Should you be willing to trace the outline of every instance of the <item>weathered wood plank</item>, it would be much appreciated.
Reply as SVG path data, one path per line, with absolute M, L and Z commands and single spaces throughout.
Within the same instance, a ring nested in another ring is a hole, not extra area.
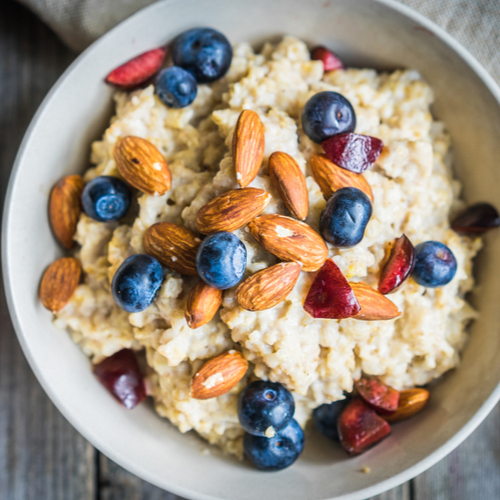
M 407 483 L 388 491 L 380 495 L 371 498 L 368 500 L 412 500 L 411 495 L 411 486 L 409 481 Z

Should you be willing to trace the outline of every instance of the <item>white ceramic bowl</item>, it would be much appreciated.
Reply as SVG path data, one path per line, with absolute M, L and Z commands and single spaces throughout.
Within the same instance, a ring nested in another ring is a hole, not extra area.
M 480 282 L 473 300 L 482 315 L 472 328 L 472 337 L 459 369 L 448 374 L 435 386 L 428 409 L 410 421 L 395 426 L 392 436 L 360 457 L 348 458 L 343 451 L 320 439 L 308 438 L 304 454 L 294 466 L 280 473 L 265 474 L 214 451 L 209 455 L 201 455 L 202 443 L 194 434 L 183 435 L 146 405 L 129 412 L 118 406 L 92 375 L 86 358 L 68 336 L 52 328 L 50 315 L 37 299 L 38 282 L 45 267 L 61 254 L 48 226 L 47 203 L 50 187 L 63 175 L 83 171 L 88 164 L 90 142 L 101 135 L 112 110 L 111 91 L 102 80 L 111 69 L 134 55 L 165 43 L 187 28 L 209 25 L 223 31 L 232 42 L 247 40 L 257 43 L 284 34 L 293 34 L 313 44 L 322 43 L 339 52 L 349 65 L 383 68 L 417 68 L 436 91 L 435 115 L 445 122 L 453 140 L 457 176 L 463 181 L 466 200 L 498 202 L 500 143 L 500 93 L 490 77 L 460 45 L 433 24 L 395 1 L 353 0 L 213 0 L 207 3 L 194 0 L 172 0 L 158 3 L 136 14 L 98 41 L 67 70 L 45 100 L 29 128 L 17 158 L 8 193 L 3 229 L 3 265 L 10 311 L 24 352 L 41 384 L 62 413 L 95 446 L 120 465 L 148 481 L 173 492 L 192 499 L 245 500 L 285 498 L 289 500 L 358 499 L 369 497 L 415 476 L 450 452 L 481 422 L 500 397 L 500 365 L 497 358 L 500 351 L 500 240 L 498 234 L 489 234 L 475 269 Z M 359 473 L 362 466 L 370 466 L 371 474 Z

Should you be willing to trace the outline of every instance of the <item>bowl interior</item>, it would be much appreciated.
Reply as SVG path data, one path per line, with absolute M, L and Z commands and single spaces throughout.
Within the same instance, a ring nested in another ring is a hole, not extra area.
M 471 340 L 459 369 L 447 374 L 434 389 L 428 411 L 395 427 L 392 436 L 362 456 L 348 459 L 340 449 L 312 436 L 300 461 L 288 470 L 273 474 L 262 474 L 211 449 L 209 454 L 199 453 L 207 446 L 193 434 L 183 435 L 146 405 L 128 413 L 113 401 L 90 373 L 88 361 L 66 333 L 54 330 L 50 316 L 37 299 L 39 279 L 46 266 L 61 254 L 51 234 L 47 217 L 47 199 L 52 185 L 63 175 L 83 171 L 88 165 L 90 142 L 100 136 L 112 110 L 111 91 L 102 81 L 110 69 L 144 50 L 166 43 L 182 30 L 202 25 L 212 26 L 224 32 L 232 42 L 247 40 L 255 44 L 290 33 L 312 44 L 325 44 L 339 53 L 350 65 L 374 67 L 379 69 L 407 67 L 418 69 L 436 91 L 435 114 L 445 123 L 453 139 L 456 173 L 463 183 L 466 201 L 496 201 L 500 179 L 497 160 L 500 156 L 500 109 L 496 87 L 464 50 L 430 23 L 398 4 L 368 0 L 293 0 L 213 1 L 173 0 L 158 3 L 142 11 L 105 36 L 76 61 L 52 91 L 31 126 L 18 157 L 7 200 L 3 237 L 4 271 L 11 311 L 22 346 L 39 380 L 60 410 L 87 439 L 119 464 L 152 483 L 188 498 L 239 500 L 285 498 L 290 500 L 348 498 L 365 498 L 397 484 L 425 469 L 451 450 L 477 426 L 498 399 L 500 335 L 500 282 L 494 272 L 500 268 L 500 239 L 496 233 L 487 236 L 485 249 L 477 260 L 476 273 L 480 284 L 473 299 L 482 316 L 473 325 Z M 371 474 L 359 473 L 363 466 L 370 466 Z

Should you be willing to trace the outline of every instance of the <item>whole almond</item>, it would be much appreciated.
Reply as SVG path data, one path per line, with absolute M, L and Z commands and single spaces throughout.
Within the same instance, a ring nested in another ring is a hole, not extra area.
M 49 220 L 54 234 L 60 243 L 67 249 L 71 249 L 75 245 L 74 236 L 81 211 L 81 195 L 84 187 L 84 183 L 82 177 L 78 175 L 71 175 L 63 178 L 54 186 L 51 192 L 49 203 Z
M 52 312 L 56 312 L 63 308 L 69 301 L 73 295 L 79 283 L 81 274 L 81 264 L 76 258 L 68 257 L 58 259 L 47 268 L 42 277 L 39 294 L 43 305 Z
M 391 423 L 400 421 L 413 416 L 422 410 L 427 405 L 430 394 L 428 390 L 421 388 L 415 388 L 413 389 L 400 391 L 399 401 L 397 411 L 391 415 L 382 417 L 386 420 Z
M 238 183 L 243 188 L 247 186 L 255 178 L 261 167 L 264 155 L 265 143 L 265 128 L 256 112 L 249 110 L 243 110 L 239 117 L 234 131 L 232 143 L 232 154 Z
M 389 320 L 401 316 L 401 313 L 393 302 L 374 288 L 362 282 L 355 283 L 350 281 L 350 285 L 358 301 L 361 308 L 359 313 L 353 317 L 356 319 L 370 321 L 375 320 Z
M 312 174 L 314 179 L 319 186 L 325 198 L 328 200 L 335 191 L 345 187 L 354 187 L 364 192 L 370 199 L 373 203 L 373 194 L 370 186 L 363 175 L 351 172 L 339 167 L 332 162 L 324 155 L 312 154 L 310 162 Z
M 248 224 L 251 233 L 254 237 L 264 249 L 278 257 L 280 260 L 298 262 L 303 264 L 302 270 L 308 272 L 314 271 L 320 268 L 328 256 L 328 250 L 325 243 L 319 234 L 306 224 L 290 217 L 274 214 L 269 214 L 258 217 Z
M 190 291 L 186 305 L 185 313 L 185 317 L 189 327 L 195 329 L 209 322 L 214 317 L 222 303 L 223 291 L 210 286 L 201 280 L 200 279 L 196 285 Z
M 226 393 L 234 387 L 245 375 L 248 368 L 248 363 L 239 351 L 232 350 L 224 353 L 206 362 L 200 370 L 194 376 L 191 383 L 191 396 L 196 399 L 208 399 L 220 396 Z
M 309 199 L 306 181 L 305 177 L 296 161 L 291 156 L 286 153 L 277 151 L 271 154 L 269 161 L 269 174 L 272 182 L 288 210 L 296 217 L 301 220 L 305 220 L 308 214 L 309 206 Z
M 156 258 L 164 266 L 183 275 L 197 275 L 196 264 L 196 253 L 202 241 L 193 232 L 186 228 L 169 222 L 160 222 L 149 227 L 145 233 L 144 238 L 144 245 L 146 253 Z
M 168 165 L 159 150 L 150 142 L 144 139 L 134 136 L 126 136 L 117 142 L 114 149 L 114 157 L 118 171 L 128 184 L 149 195 L 163 195 L 171 188 L 171 174 Z
M 231 232 L 246 225 L 263 211 L 270 201 L 271 195 L 264 190 L 255 188 L 243 188 L 229 191 L 218 196 L 202 207 L 198 213 L 196 221 L 196 226 L 197 230 L 204 234 L 210 234 L 215 232 L 224 231 Z
M 300 274 L 301 268 L 300 264 L 293 262 L 287 262 L 278 264 L 255 273 L 240 284 L 236 292 L 237 300 L 240 306 L 249 311 L 257 311 L 269 309 L 273 307 L 285 299 L 292 290 Z

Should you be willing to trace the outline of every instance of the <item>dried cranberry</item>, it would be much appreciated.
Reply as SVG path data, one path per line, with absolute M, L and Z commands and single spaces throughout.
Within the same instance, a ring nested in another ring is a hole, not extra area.
M 345 66 L 341 59 L 332 51 L 323 46 L 316 46 L 311 52 L 311 60 L 316 60 L 323 61 L 324 71 L 331 71 L 341 69 L 345 69 Z
M 415 265 L 415 251 L 413 245 L 404 233 L 401 237 L 396 239 L 393 246 L 388 260 L 383 270 L 379 281 L 378 290 L 383 294 L 387 294 L 396 291 L 411 274 Z
M 457 216 L 453 221 L 451 225 L 456 232 L 466 234 L 481 234 L 489 230 L 500 226 L 500 218 L 497 210 L 491 205 L 487 203 L 478 203 L 469 207 Z
M 382 415 L 389 415 L 395 412 L 398 408 L 399 396 L 399 392 L 383 383 L 375 377 L 365 375 L 359 380 L 355 382 L 355 386 L 360 396 L 364 401 L 366 403 L 378 413 Z

